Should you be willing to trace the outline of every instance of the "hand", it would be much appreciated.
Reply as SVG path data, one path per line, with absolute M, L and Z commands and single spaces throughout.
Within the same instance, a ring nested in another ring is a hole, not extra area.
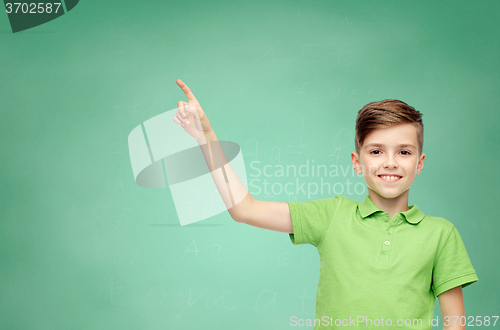
M 189 102 L 179 101 L 177 104 L 178 109 L 176 113 L 176 117 L 173 117 L 174 122 L 183 127 L 186 132 L 194 138 L 200 144 L 206 143 L 207 139 L 207 135 L 215 135 L 209 121 L 199 103 L 187 85 L 179 79 L 176 82 L 181 89 L 183 90 L 187 97 Z

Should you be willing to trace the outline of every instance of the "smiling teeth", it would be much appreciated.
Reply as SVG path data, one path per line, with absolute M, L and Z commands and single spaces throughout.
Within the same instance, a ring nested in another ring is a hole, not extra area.
M 390 180 L 395 180 L 401 178 L 398 176 L 381 176 L 382 178 Z

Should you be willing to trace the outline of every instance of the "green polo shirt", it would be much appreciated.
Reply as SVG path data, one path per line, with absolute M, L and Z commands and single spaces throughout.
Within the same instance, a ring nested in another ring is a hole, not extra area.
M 428 321 L 432 318 L 436 296 L 459 285 L 465 287 L 477 281 L 478 277 L 470 261 L 462 240 L 455 226 L 444 218 L 424 215 L 416 205 L 409 206 L 409 210 L 395 214 L 392 219 L 366 196 L 363 202 L 357 202 L 340 195 L 333 198 L 302 202 L 288 202 L 291 214 L 294 233 L 289 235 L 293 244 L 312 244 L 317 248 L 320 258 L 320 271 L 316 302 L 316 320 L 303 319 L 304 325 L 315 323 L 314 329 L 333 328 L 374 329 L 432 329 Z

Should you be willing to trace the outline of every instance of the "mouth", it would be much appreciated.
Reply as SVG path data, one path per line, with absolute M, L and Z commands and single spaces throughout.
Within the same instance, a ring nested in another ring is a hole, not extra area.
M 401 176 L 383 176 L 379 175 L 377 176 L 383 180 L 383 181 L 391 183 L 397 182 L 403 177 Z

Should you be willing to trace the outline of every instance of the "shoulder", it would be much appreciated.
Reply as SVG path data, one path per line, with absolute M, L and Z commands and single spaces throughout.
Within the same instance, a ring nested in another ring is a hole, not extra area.
M 326 207 L 335 207 L 336 209 L 349 210 L 350 210 L 357 207 L 358 202 L 347 197 L 341 195 L 337 195 L 337 196 L 320 200 L 324 205 Z
M 334 214 L 341 210 L 350 210 L 356 207 L 357 202 L 350 199 L 341 195 L 338 195 L 333 197 L 325 198 L 314 200 L 288 202 L 291 208 L 296 209 L 301 211 L 298 212 L 312 212 L 330 214 Z
M 326 199 L 329 200 L 332 202 L 339 203 L 343 204 L 347 206 L 357 205 L 358 202 L 342 195 L 337 195 L 337 196 L 330 198 Z
M 337 195 L 337 196 L 326 198 L 319 199 L 315 200 L 308 200 L 303 202 L 297 201 L 288 203 L 299 203 L 303 204 L 304 203 L 327 206 L 328 205 L 334 204 L 353 205 L 351 204 L 357 205 L 357 202 L 346 197 L 341 195 Z
M 439 226 L 449 228 L 453 227 L 453 223 L 447 219 L 446 219 L 442 217 L 435 217 L 431 215 L 426 215 L 424 218 L 425 221 L 436 226 Z
M 425 215 L 425 216 L 419 227 L 425 231 L 430 234 L 436 235 L 436 233 L 441 240 L 446 240 L 449 235 L 454 231 L 457 231 L 453 223 L 444 217 L 440 217 Z
M 349 198 L 342 195 L 337 195 L 337 196 L 304 202 L 302 203 L 309 204 L 307 206 L 326 209 L 331 210 L 346 212 L 351 212 L 357 210 L 358 201 Z

